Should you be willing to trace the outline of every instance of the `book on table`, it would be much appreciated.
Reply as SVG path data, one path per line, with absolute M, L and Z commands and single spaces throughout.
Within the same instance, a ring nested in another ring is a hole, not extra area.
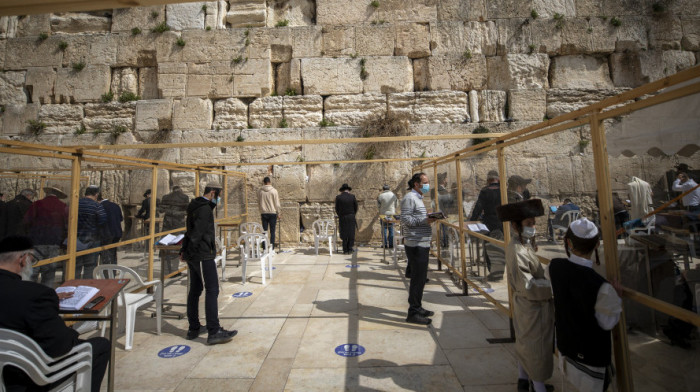
M 73 293 L 73 297 L 61 299 L 59 303 L 59 308 L 62 310 L 79 310 L 99 292 L 98 288 L 90 286 L 64 286 L 56 288 L 56 293 Z
M 160 245 L 175 245 L 179 244 L 183 240 L 185 235 L 183 234 L 176 235 L 170 234 L 169 234 L 159 240 L 158 243 Z
M 444 219 L 446 218 L 445 214 L 442 211 L 439 211 L 430 213 L 427 214 L 428 218 L 440 219 Z
M 482 223 L 475 223 L 473 224 L 468 224 L 467 226 L 470 231 L 479 232 L 489 232 L 489 231 L 486 225 Z

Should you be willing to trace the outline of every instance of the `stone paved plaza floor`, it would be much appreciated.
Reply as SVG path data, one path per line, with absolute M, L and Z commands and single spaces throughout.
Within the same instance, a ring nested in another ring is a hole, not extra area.
M 125 391 L 454 391 L 495 392 L 516 390 L 517 367 L 512 344 L 488 344 L 487 338 L 509 336 L 508 318 L 481 296 L 446 296 L 461 291 L 445 272 L 438 271 L 435 259 L 431 257 L 430 281 L 425 288 L 424 307 L 436 312 L 431 327 L 406 324 L 408 278 L 403 277 L 404 263 L 382 262 L 381 248 L 361 247 L 355 257 L 336 254 L 330 257 L 326 248 L 317 256 L 312 248 L 293 249 L 277 254 L 274 260 L 273 279 L 262 286 L 260 266 L 252 264 L 248 269 L 248 282 L 242 286 L 237 257 L 230 258 L 219 298 L 219 317 L 223 327 L 238 330 L 238 335 L 229 344 L 206 346 L 206 335 L 190 342 L 184 339 L 187 328 L 186 319 L 164 318 L 162 335 L 155 335 L 155 319 L 150 317 L 151 307 L 138 313 L 133 350 L 123 351 L 124 335 L 117 342 L 115 390 Z M 186 275 L 169 281 L 165 293 L 168 303 L 184 304 L 186 292 Z M 666 389 L 663 377 L 658 377 L 637 390 L 686 390 L 676 388 Z M 335 354 L 336 347 L 353 351 L 352 344 L 361 345 L 365 351 L 361 356 L 345 357 Z M 139 257 L 120 253 L 120 263 L 144 269 Z M 159 358 L 159 351 L 172 346 L 174 352 L 188 352 L 175 358 Z M 551 381 L 561 391 L 561 378 L 557 370 Z M 669 355 L 664 351 L 680 349 L 666 345 L 653 355 Z M 648 362 L 645 372 L 665 371 Z M 234 293 L 251 292 L 251 296 L 234 298 Z M 185 312 L 184 306 L 173 306 L 174 311 Z M 696 360 L 686 365 L 697 368 Z

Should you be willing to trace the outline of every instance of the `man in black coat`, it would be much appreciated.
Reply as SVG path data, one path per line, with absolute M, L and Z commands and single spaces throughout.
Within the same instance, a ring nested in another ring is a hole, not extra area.
M 5 208 L 4 220 L 0 224 L 3 224 L 5 236 L 18 235 L 26 235 L 26 228 L 23 223 L 24 216 L 31 206 L 36 194 L 37 193 L 30 189 L 24 189 L 12 200 L 6 203 Z
M 496 208 L 501 205 L 499 176 L 497 171 L 493 170 L 488 172 L 487 177 L 487 186 L 481 189 L 471 215 L 470 220 L 473 221 L 481 220 L 486 225 L 490 232 L 500 231 L 502 234 L 503 226 L 497 216 Z
M 164 195 L 158 209 L 163 215 L 162 231 L 167 231 L 184 227 L 185 225 L 186 211 L 190 201 L 189 197 L 183 192 L 180 186 L 174 186 L 171 193 Z M 165 269 L 167 273 L 177 270 L 179 261 L 177 255 L 173 256 L 172 252 L 168 251 L 161 251 L 160 256 L 164 261 Z
M 101 227 L 101 245 L 109 245 L 120 241 L 123 234 L 122 224 L 123 218 L 123 214 L 119 205 L 102 197 L 101 192 L 97 197 L 106 214 L 106 224 Z M 101 264 L 117 264 L 117 247 L 100 252 Z
M 343 184 L 339 190 L 340 194 L 335 198 L 335 211 L 339 218 L 339 228 L 343 249 L 343 254 L 351 254 L 353 251 L 356 227 L 357 225 L 355 215 L 358 210 L 358 204 L 356 198 L 353 194 L 349 193 L 352 189 L 348 184 Z
M 51 357 L 57 357 L 66 354 L 75 346 L 84 342 L 79 339 L 76 331 L 66 326 L 59 314 L 59 298 L 54 290 L 41 284 L 29 281 L 33 270 L 32 266 L 34 259 L 31 240 L 27 237 L 10 236 L 0 241 L 0 298 L 5 298 L 0 303 L 0 328 L 10 329 L 26 335 L 31 338 Z M 109 360 L 110 350 L 110 342 L 101 336 L 86 340 L 92 347 L 92 376 L 91 391 L 98 392 Z M 22 390 L 46 390 L 50 387 L 38 387 L 32 383 L 28 376 L 16 368 L 9 368 L 4 371 L 3 376 L 9 391 Z
M 216 253 L 216 238 L 213 209 L 220 203 L 221 186 L 217 184 L 207 184 L 203 195 L 192 200 L 187 208 L 186 233 L 180 254 L 183 261 L 187 262 L 190 273 L 190 285 L 187 300 L 187 315 L 189 323 L 189 329 L 185 338 L 192 341 L 205 331 L 199 320 L 199 299 L 204 289 L 206 289 L 205 303 L 206 329 L 208 333 L 207 345 L 230 342 L 237 332 L 236 330 L 227 331 L 219 325 L 217 298 L 219 293 L 219 284 L 215 261 Z

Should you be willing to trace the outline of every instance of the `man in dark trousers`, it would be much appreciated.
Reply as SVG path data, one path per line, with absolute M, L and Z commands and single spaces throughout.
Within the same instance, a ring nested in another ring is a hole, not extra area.
M 353 189 L 346 183 L 341 186 L 339 190 L 340 194 L 335 198 L 335 211 L 339 218 L 339 228 L 343 249 L 343 254 L 351 254 L 353 251 L 355 237 L 355 233 L 357 224 L 355 215 L 358 210 L 358 204 L 355 196 L 349 192 Z
M 103 207 L 97 200 L 100 189 L 97 185 L 91 185 L 86 188 L 85 193 L 85 197 L 79 199 L 78 212 L 78 222 L 77 235 L 80 242 L 78 245 L 78 251 L 98 247 L 101 245 L 101 228 L 107 223 L 107 216 Z M 94 270 L 97 265 L 98 259 L 98 253 L 91 253 L 76 258 L 76 278 L 85 279 L 92 279 Z
M 208 332 L 207 344 L 211 345 L 230 342 L 236 334 L 236 330 L 227 331 L 219 325 L 217 300 L 219 292 L 219 284 L 215 261 L 216 253 L 216 239 L 213 210 L 219 204 L 222 187 L 218 184 L 207 184 L 203 195 L 192 200 L 187 208 L 186 227 L 186 232 L 180 254 L 183 261 L 187 262 L 190 273 L 190 285 L 187 300 L 187 315 L 189 323 L 189 329 L 185 338 L 191 340 L 195 339 L 206 330 Z M 202 292 L 206 288 L 205 303 L 206 329 L 201 324 L 199 318 L 199 299 Z
M 110 201 L 99 194 L 97 198 L 105 211 L 107 219 L 106 224 L 102 228 L 102 241 L 101 245 L 109 245 L 120 241 L 123 233 L 121 222 L 123 221 L 123 215 L 120 207 L 115 203 Z M 115 247 L 101 252 L 100 256 L 101 260 L 101 264 L 117 264 L 117 248 Z
M 0 241 L 0 298 L 5 298 L 0 303 L 0 327 L 16 331 L 26 335 L 34 340 L 46 354 L 52 357 L 58 357 L 67 353 L 75 346 L 85 341 L 78 340 L 78 333 L 71 328 L 67 327 L 59 315 L 59 298 L 54 290 L 44 285 L 28 281 L 32 273 L 32 266 L 34 259 L 31 240 L 27 237 L 11 236 Z M 102 337 L 95 337 L 86 341 L 92 346 L 92 368 L 91 391 L 99 392 L 110 356 L 110 342 Z M 10 367 L 4 370 L 3 377 L 8 391 L 40 389 L 25 374 L 18 369 Z

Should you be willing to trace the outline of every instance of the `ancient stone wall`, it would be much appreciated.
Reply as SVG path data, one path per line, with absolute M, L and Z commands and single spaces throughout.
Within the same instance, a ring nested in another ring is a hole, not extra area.
M 358 137 L 367 121 L 388 115 L 410 122 L 409 135 L 468 134 L 481 125 L 494 132 L 507 132 L 581 107 L 695 65 L 700 57 L 700 2 L 691 0 L 261 0 L 228 0 L 76 13 L 0 17 L 0 135 L 54 145 L 113 143 L 126 144 L 153 141 L 190 142 Z M 412 163 L 236 166 L 237 162 L 291 162 L 342 159 L 434 157 L 468 146 L 471 142 L 450 140 L 376 145 L 316 145 L 213 148 L 126 154 L 191 163 L 220 163 L 251 175 L 251 196 L 264 175 L 271 175 L 284 200 L 283 240 L 296 243 L 301 227 L 308 228 L 313 219 L 332 215 L 332 201 L 341 183 L 350 182 L 361 203 L 360 242 L 378 238 L 374 200 L 384 182 L 402 193 Z M 580 148 L 581 132 L 566 132 L 554 145 L 535 145 L 517 166 L 543 177 L 537 195 L 555 200 L 571 194 L 593 194 L 590 180 L 581 179 L 591 148 Z M 112 175 L 114 182 L 130 186 L 113 186 L 113 197 L 127 203 L 139 202 L 142 188 L 150 187 L 149 176 Z M 650 157 L 633 157 L 611 165 L 620 178 L 614 185 L 621 189 L 625 175 L 658 172 Z M 253 196 L 248 200 L 251 217 L 257 216 L 257 202 Z M 476 189 L 483 185 L 483 176 L 475 176 L 469 187 Z M 167 174 L 162 187 L 179 182 L 172 174 Z M 33 135 L 30 123 L 43 124 L 38 135 Z

